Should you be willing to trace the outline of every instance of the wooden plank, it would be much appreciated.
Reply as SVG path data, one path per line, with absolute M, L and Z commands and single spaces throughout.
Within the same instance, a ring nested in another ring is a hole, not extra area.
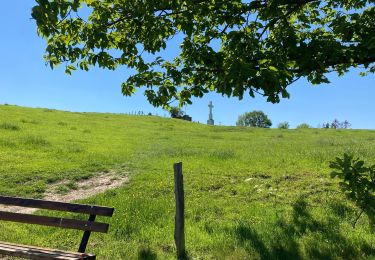
M 62 218 L 54 217 L 41 216 L 28 214 L 24 214 L 0 211 L 0 220 L 23 223 L 34 224 L 46 226 L 51 226 L 70 229 L 75 229 L 79 230 L 96 232 L 107 233 L 109 225 L 104 223 L 78 220 Z
M 30 199 L 14 197 L 4 196 L 0 196 L 0 204 L 24 207 L 43 209 L 62 211 L 68 212 L 81 213 L 93 215 L 108 216 L 113 216 L 114 208 L 107 207 L 78 204 L 61 202 L 41 200 L 37 199 Z
M 0 242 L 0 255 L 7 255 L 17 257 L 23 257 L 29 259 L 38 259 L 36 260 L 45 259 L 63 259 L 67 260 L 80 259 L 96 259 L 96 256 L 91 254 L 81 253 L 70 252 L 59 250 L 43 248 L 32 246 L 28 246 L 15 244 L 4 242 Z
M 78 251 L 79 252 L 84 253 L 86 250 L 86 246 L 87 248 L 88 241 L 90 237 L 91 233 L 90 231 L 85 231 L 82 238 Z M 88 221 L 95 221 L 96 217 L 96 215 L 90 215 Z
M 174 173 L 175 189 L 176 209 L 175 220 L 175 224 L 174 237 L 177 251 L 177 255 L 178 259 L 184 259 L 186 255 L 185 247 L 185 243 L 184 220 L 184 193 L 183 182 L 182 167 L 182 163 L 174 163 Z

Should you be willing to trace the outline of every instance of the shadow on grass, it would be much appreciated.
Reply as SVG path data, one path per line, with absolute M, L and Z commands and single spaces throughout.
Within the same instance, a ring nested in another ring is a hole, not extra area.
M 334 214 L 338 217 L 343 218 L 348 218 L 348 214 L 350 214 L 353 227 L 354 229 L 356 225 L 366 214 L 368 221 L 369 227 L 372 232 L 375 232 L 375 200 L 373 200 L 368 203 L 366 208 L 362 210 L 361 210 L 359 206 L 356 207 L 358 208 L 351 208 L 348 206 L 341 203 L 331 203 L 330 208 Z
M 372 201 L 368 208 L 364 210 L 366 211 L 365 212 L 368 217 L 370 223 L 371 229 L 374 233 L 375 229 L 375 201 Z
M 139 250 L 138 255 L 138 259 L 141 260 L 153 260 L 157 259 L 157 254 L 150 249 L 148 248 L 143 248 Z
M 272 231 L 272 237 L 266 237 L 256 231 L 248 224 L 240 224 L 235 229 L 235 235 L 240 245 L 251 255 L 258 254 L 260 259 L 335 259 L 339 258 L 348 259 L 359 259 L 370 256 L 375 256 L 375 248 L 364 241 L 358 242 L 361 244 L 355 244 L 340 233 L 340 217 L 328 216 L 322 220 L 315 219 L 309 210 L 307 202 L 302 197 L 294 203 L 292 213 L 291 219 L 287 220 L 283 218 L 278 219 Z
M 154 252 L 149 248 L 141 248 L 138 253 L 138 260 L 154 260 L 158 259 L 157 254 Z M 182 260 L 189 260 L 190 258 L 187 252 L 185 252 L 185 254 L 180 257 L 177 258 L 177 255 L 176 257 L 177 259 Z
M 373 199 L 374 200 L 370 201 L 366 208 L 364 209 L 364 213 L 367 215 L 371 231 L 374 232 L 375 232 L 375 200 Z
M 268 248 L 261 236 L 254 230 L 249 227 L 239 226 L 237 230 L 238 237 L 240 241 L 245 247 L 247 250 L 256 251 L 259 255 L 261 259 L 298 259 L 298 248 L 293 246 L 287 247 L 283 247 L 273 244 L 271 249 Z M 251 245 L 252 249 L 248 248 Z M 249 241 L 250 245 L 248 244 Z

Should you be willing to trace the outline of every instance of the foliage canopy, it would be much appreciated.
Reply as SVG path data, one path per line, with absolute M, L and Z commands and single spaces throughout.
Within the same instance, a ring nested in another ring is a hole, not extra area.
M 244 113 L 244 114 L 239 116 L 238 120 L 236 123 L 237 126 L 248 126 L 253 127 L 268 128 L 272 126 L 272 122 L 271 121 L 264 112 L 254 110 L 256 111 L 248 112 Z
M 302 77 L 314 84 L 329 82 L 325 75 L 333 70 L 343 75 L 351 67 L 364 66 L 364 73 L 375 72 L 375 15 L 374 0 L 345 0 L 341 1 L 329 0 L 255 0 L 251 1 L 239 0 L 226 1 L 220 0 L 42 0 L 36 0 L 36 5 L 32 10 L 32 16 L 36 21 L 39 35 L 45 38 L 47 43 L 45 58 L 52 68 L 64 63 L 67 74 L 77 69 L 89 70 L 92 65 L 113 70 L 123 65 L 137 71 L 122 84 L 122 93 L 129 96 L 133 94 L 138 87 L 145 87 L 145 93 L 150 103 L 156 106 L 168 106 L 174 100 L 178 100 L 180 105 L 191 103 L 191 97 L 200 97 L 209 92 L 216 92 L 228 97 L 233 96 L 242 99 L 245 94 L 254 97 L 257 92 L 266 97 L 269 102 L 279 102 L 281 97 L 285 98 L 289 97 L 287 86 Z M 165 61 L 161 56 L 174 36 L 180 43 L 178 56 Z

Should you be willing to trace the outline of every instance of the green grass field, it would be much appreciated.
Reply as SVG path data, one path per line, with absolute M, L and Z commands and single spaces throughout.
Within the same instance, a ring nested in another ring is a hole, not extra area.
M 93 234 L 87 251 L 97 253 L 99 259 L 174 259 L 175 255 L 173 236 L 174 218 L 173 163 L 182 161 L 185 183 L 186 223 L 186 239 L 188 256 L 193 259 L 375 259 L 375 226 L 365 214 L 353 229 L 352 224 L 358 209 L 341 193 L 336 180 L 329 178 L 329 161 L 346 152 L 352 153 L 370 163 L 375 163 L 375 131 L 357 130 L 304 129 L 297 130 L 255 129 L 217 126 L 213 127 L 199 124 L 150 116 L 133 116 L 91 113 L 74 113 L 45 109 L 35 109 L 12 106 L 0 106 L 0 194 L 41 198 L 48 186 L 62 180 L 77 181 L 107 170 L 114 170 L 121 174 L 129 174 L 130 181 L 122 187 L 96 196 L 83 202 L 116 207 L 114 216 L 110 221 L 110 232 L 106 234 Z M 80 232 L 17 224 L 12 224 L 0 221 L 0 240 L 71 250 L 77 249 L 81 236 Z

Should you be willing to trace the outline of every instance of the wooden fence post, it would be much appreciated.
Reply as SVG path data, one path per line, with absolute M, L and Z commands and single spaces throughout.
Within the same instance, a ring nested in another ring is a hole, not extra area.
M 174 172 L 175 190 L 176 210 L 175 221 L 175 225 L 174 236 L 177 252 L 178 259 L 184 258 L 186 254 L 185 249 L 185 244 L 184 221 L 184 194 L 183 181 L 182 166 L 182 162 L 174 164 Z

